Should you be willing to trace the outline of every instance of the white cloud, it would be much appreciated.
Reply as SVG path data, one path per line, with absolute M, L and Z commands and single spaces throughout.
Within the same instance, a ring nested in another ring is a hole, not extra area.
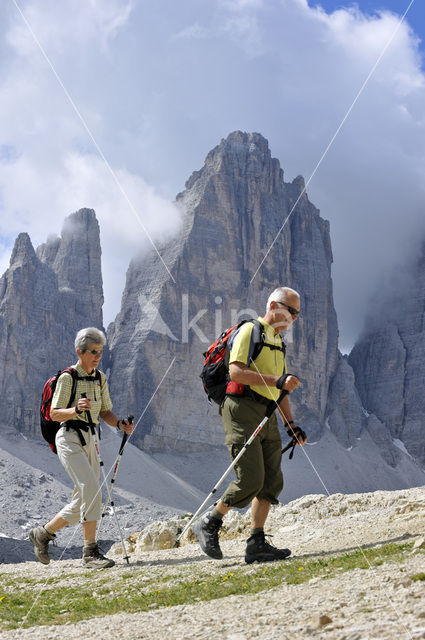
M 17 9 L 16 16 L 20 17 L 19 8 L 23 18 L 15 21 L 7 33 L 6 38 L 8 42 L 15 50 L 18 55 L 26 57 L 40 54 L 36 39 L 46 51 L 47 55 L 51 52 L 55 54 L 66 54 L 68 45 L 71 40 L 75 45 L 79 44 L 96 46 L 99 44 L 105 49 L 127 23 L 133 9 L 133 2 L 120 2 L 116 0 L 85 0 L 84 2 L 72 1 L 58 5 L 57 0 L 44 0 L 42 5 L 37 2 L 24 2 L 20 0 L 16 0 Z
M 83 207 L 94 208 L 101 225 L 106 323 L 114 318 L 125 280 L 125 273 L 131 256 L 150 245 L 148 235 L 154 243 L 175 233 L 180 223 L 180 215 L 173 203 L 163 197 L 141 177 L 124 168 L 108 167 L 98 154 L 78 117 L 48 67 L 24 24 L 18 20 L 7 33 L 7 40 L 18 55 L 11 58 L 5 74 L 0 109 L 0 121 L 7 136 L 2 148 L 0 164 L 0 186 L 1 200 L 0 234 L 5 240 L 0 245 L 0 267 L 7 268 L 11 247 L 10 239 L 23 230 L 28 231 L 35 246 L 45 241 L 49 233 L 59 234 L 66 215 Z M 52 65 L 63 68 L 60 74 L 65 85 L 72 47 L 94 48 L 104 56 L 109 56 L 104 50 L 108 42 L 127 21 L 131 7 L 130 3 L 94 1 L 77 5 L 82 11 L 74 11 L 68 5 L 66 21 L 56 3 L 46 3 L 43 9 L 37 4 L 27 4 L 23 9 L 34 31 L 46 50 L 53 51 Z M 77 99 L 78 107 L 96 140 L 105 125 L 101 104 L 95 104 L 95 108 Z M 50 20 L 45 20 L 46 4 L 51 11 Z
M 149 236 L 154 243 L 168 238 L 175 234 L 180 225 L 180 214 L 178 208 L 171 202 L 163 198 L 141 178 L 121 169 L 114 169 L 117 183 L 101 158 L 91 155 L 81 155 L 74 152 L 64 154 L 61 165 L 50 169 L 47 175 L 45 166 L 38 166 L 25 156 L 5 166 L 0 173 L 0 190 L 2 194 L 2 208 L 11 215 L 1 216 L 0 234 L 5 237 L 15 236 L 24 229 L 29 232 L 35 246 L 45 241 L 49 234 L 59 234 L 65 217 L 70 213 L 84 207 L 95 209 L 100 224 L 103 255 L 103 268 L 105 299 L 105 318 L 107 323 L 114 318 L 124 285 L 126 269 L 132 256 L 150 247 Z M 0 255 L 3 248 L 2 266 L 6 267 L 11 246 L 0 247 Z

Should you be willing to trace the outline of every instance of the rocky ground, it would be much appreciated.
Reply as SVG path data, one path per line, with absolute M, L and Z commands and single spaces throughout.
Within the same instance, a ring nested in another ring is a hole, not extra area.
M 33 557 L 31 545 L 27 541 L 29 530 L 33 527 L 48 522 L 57 511 L 69 501 L 72 490 L 72 483 L 58 460 L 44 441 L 29 440 L 16 433 L 10 433 L 6 436 L 0 432 L 0 563 L 9 561 L 18 562 L 29 560 Z M 119 470 L 118 483 L 115 488 L 113 497 L 118 510 L 120 525 L 126 535 L 133 531 L 141 529 L 154 520 L 167 519 L 178 513 L 184 513 L 194 508 L 202 502 L 204 494 L 174 475 L 151 458 L 132 445 L 128 443 Z M 102 430 L 102 454 L 107 472 L 113 468 L 120 441 L 113 430 L 106 428 Z M 80 553 L 82 540 L 81 527 L 65 529 L 58 537 L 59 544 L 67 547 L 66 553 L 70 558 Z M 115 520 L 109 515 L 105 519 L 101 537 L 108 540 L 117 539 Z
M 81 638 L 145 640 L 167 636 L 173 640 L 205 639 L 244 640 L 259 638 L 266 640 L 290 640 L 302 638 L 326 638 L 338 640 L 408 639 L 425 638 L 425 580 L 412 581 L 411 576 L 425 571 L 424 537 L 425 531 L 425 487 L 401 491 L 325 496 L 306 496 L 287 505 L 274 508 L 268 520 L 268 528 L 277 546 L 291 546 L 293 553 L 292 562 L 301 565 L 310 558 L 353 550 L 391 541 L 415 541 L 418 548 L 404 557 L 401 563 L 389 561 L 377 567 L 354 569 L 328 579 L 320 576 L 298 585 L 281 584 L 275 588 L 252 595 L 236 595 L 197 604 L 183 605 L 132 614 L 122 613 L 58 627 L 36 627 L 0 633 L 1 640 L 16 638 L 30 639 Z M 143 533 L 131 535 L 131 567 L 121 564 L 119 544 L 109 551 L 118 563 L 110 572 L 111 582 L 120 574 L 146 581 L 198 578 L 200 574 L 216 574 L 241 569 L 249 573 L 255 569 L 243 563 L 244 541 L 248 524 L 248 515 L 230 514 L 222 537 L 223 561 L 213 561 L 204 556 L 191 537 L 178 549 L 160 548 L 169 546 L 175 531 L 176 522 L 151 524 Z M 39 577 L 43 571 L 47 580 L 63 575 L 67 585 L 74 583 L 77 589 L 91 578 L 76 560 L 63 560 L 44 567 L 35 562 L 2 565 L 0 573 Z M 37 607 L 35 591 L 33 604 Z

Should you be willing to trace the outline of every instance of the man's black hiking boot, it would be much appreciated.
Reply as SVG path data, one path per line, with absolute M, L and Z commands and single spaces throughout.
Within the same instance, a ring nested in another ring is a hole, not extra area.
M 245 561 L 248 565 L 254 562 L 269 562 L 283 560 L 288 557 L 292 552 L 288 549 L 279 549 L 265 541 L 265 533 L 262 531 L 248 537 L 245 555 Z
M 197 537 L 202 550 L 210 557 L 216 559 L 222 559 L 223 555 L 219 545 L 218 536 L 218 532 L 222 524 L 222 520 L 213 517 L 209 514 L 208 514 L 199 520 L 193 525 L 192 530 Z

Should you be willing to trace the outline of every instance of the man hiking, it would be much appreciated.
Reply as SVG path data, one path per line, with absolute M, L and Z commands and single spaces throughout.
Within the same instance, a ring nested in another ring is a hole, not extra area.
M 300 295 L 289 287 L 279 287 L 273 291 L 269 297 L 264 317 L 257 318 L 264 332 L 264 341 L 259 355 L 253 361 L 252 357 L 255 345 L 253 322 L 244 323 L 229 341 L 230 354 L 229 361 L 230 382 L 227 387 L 226 396 L 221 409 L 226 444 L 233 461 L 265 415 L 269 403 L 278 399 L 283 389 L 291 393 L 300 383 L 296 376 L 286 375 L 285 348 L 279 332 L 289 329 L 300 313 Z M 202 550 L 212 558 L 221 559 L 223 555 L 219 545 L 218 534 L 224 516 L 231 508 L 243 508 L 251 502 L 251 532 L 246 544 L 245 559 L 246 563 L 282 560 L 290 555 L 290 549 L 278 549 L 265 540 L 264 527 L 271 504 L 277 504 L 279 495 L 283 487 L 283 477 L 281 467 L 281 456 L 282 444 L 275 413 L 274 412 L 235 466 L 236 480 L 230 484 L 212 511 L 195 523 L 193 530 L 198 538 Z M 284 417 L 286 429 L 296 436 L 299 444 L 303 445 L 306 441 L 305 435 L 294 423 L 287 394 L 280 403 L 280 410 Z
M 100 466 L 93 435 L 90 428 L 90 419 L 96 426 L 99 422 L 99 416 L 109 425 L 131 434 L 134 427 L 128 420 L 120 420 L 112 411 L 112 406 L 105 374 L 97 370 L 106 340 L 104 333 L 92 327 L 79 330 L 75 339 L 75 346 L 79 361 L 72 367 L 78 372 L 75 399 L 69 408 L 72 386 L 72 373 L 65 372 L 59 377 L 51 405 L 51 419 L 61 423 L 61 427 L 57 433 L 55 441 L 58 457 L 74 484 L 74 488 L 71 501 L 48 523 L 30 530 L 29 537 L 38 560 L 47 565 L 50 561 L 48 549 L 49 542 L 55 538 L 58 531 L 70 524 L 74 525 L 81 522 L 84 536 L 83 565 L 90 568 L 106 568 L 115 565 L 114 561 L 105 557 L 100 553 L 96 540 L 96 525 L 101 516 L 102 500 L 99 480 L 100 476 Z

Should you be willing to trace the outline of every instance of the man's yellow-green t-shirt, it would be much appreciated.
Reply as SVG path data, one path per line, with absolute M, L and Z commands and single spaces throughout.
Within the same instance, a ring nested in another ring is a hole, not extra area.
M 270 374 L 280 376 L 286 373 L 286 363 L 284 354 L 281 350 L 267 348 L 267 344 L 282 348 L 283 342 L 279 334 L 275 334 L 274 330 L 261 316 L 257 320 L 263 325 L 264 331 L 264 343 L 260 353 L 255 361 L 251 361 L 255 345 L 254 328 L 253 322 L 248 322 L 242 325 L 236 334 L 230 346 L 229 366 L 232 362 L 241 362 L 247 365 L 249 369 L 263 374 Z M 269 399 L 278 400 L 281 391 L 275 387 L 263 385 L 251 386 L 250 384 L 250 388 L 257 393 Z

